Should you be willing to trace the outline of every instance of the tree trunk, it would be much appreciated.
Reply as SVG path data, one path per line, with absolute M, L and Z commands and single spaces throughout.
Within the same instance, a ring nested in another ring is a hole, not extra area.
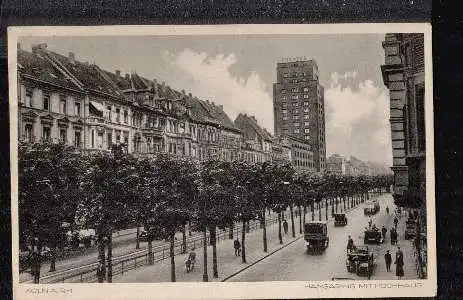
M 293 206 L 291 203 L 290 208 L 290 215 L 291 219 L 292 231 L 292 236 L 294 239 L 295 235 L 295 226 L 294 219 Z
M 281 214 L 282 213 L 278 212 L 278 224 L 279 228 L 278 226 L 279 243 L 282 244 L 283 244 L 282 237 L 282 230 L 281 226 L 282 228 L 281 218 Z
M 321 205 L 321 201 L 322 200 L 318 199 L 317 204 L 319 217 L 319 221 L 323 220 L 322 219 Z
M 327 222 L 328 220 L 328 205 L 329 207 L 328 203 L 328 200 L 329 199 L 325 198 L 325 215 Z
M 152 244 L 152 239 L 151 234 L 148 234 L 148 261 L 149 265 L 153 265 L 154 263 L 154 256 Z
M 33 245 L 32 254 L 32 265 L 31 267 L 34 278 L 34 284 L 39 284 L 40 282 L 41 261 L 42 260 L 40 252 L 41 246 L 40 241 L 37 241 L 39 242 Z
M 346 200 L 344 197 L 343 202 L 343 206 L 345 212 L 346 209 Z
M 231 240 L 233 240 L 233 231 L 235 230 L 234 226 L 233 221 L 230 223 L 230 227 L 229 227 L 230 229 L 228 233 L 228 238 Z
M 191 221 L 188 221 L 188 235 L 191 236 L 192 236 L 191 227 Z
M 302 218 L 301 209 L 301 205 L 298 205 L 299 222 L 299 233 L 302 234 Z
M 212 244 L 212 252 L 213 258 L 212 256 L 213 268 L 213 276 L 214 278 L 218 278 L 218 270 L 217 251 L 217 238 L 216 240 L 217 234 L 217 229 L 215 225 L 214 226 L 210 228 L 210 235 L 211 233 L 213 243 Z
M 333 218 L 335 211 L 334 202 L 335 198 L 331 198 L 331 215 Z
M 137 238 L 136 242 L 137 241 L 135 245 L 135 249 L 140 249 L 140 224 L 137 224 Z
M 108 241 L 108 247 L 107 245 L 108 250 L 107 255 L 107 264 L 108 268 L 107 275 L 107 281 L 108 283 L 112 283 L 112 230 L 110 229 L 107 237 Z
M 176 282 L 175 265 L 175 256 L 174 249 L 175 237 L 175 233 L 174 233 L 170 235 L 170 251 L 171 269 L 171 282 Z
M 246 224 L 246 233 L 249 233 L 250 231 L 250 221 L 247 221 Z
M 182 253 L 184 254 L 187 253 L 187 247 L 186 230 L 186 225 L 187 224 L 183 225 L 182 230 L 182 251 L 183 249 Z
M 314 208 L 315 210 L 314 206 L 314 202 L 312 199 L 311 204 L 311 209 L 312 221 L 316 220 L 315 219 L 315 215 Z
M 242 248 L 242 262 L 245 263 L 246 263 L 246 259 L 245 244 L 245 223 L 247 223 L 243 220 L 242 236 L 242 240 L 241 244 Z
M 305 225 L 306 221 L 306 213 L 307 211 L 306 206 L 304 203 L 303 210 L 303 225 Z
M 262 212 L 262 221 L 263 237 L 263 251 L 266 252 L 267 252 L 267 238 L 266 225 L 265 208 L 264 208 Z
M 207 257 L 207 228 L 208 227 L 204 226 L 203 233 L 203 262 L 204 266 L 203 267 L 203 282 L 208 282 L 208 278 L 207 263 L 208 262 Z
M 105 247 L 104 234 L 99 232 L 98 237 L 98 256 L 99 266 L 99 270 L 97 273 L 98 277 L 98 281 L 99 283 L 103 283 L 105 279 L 106 275 L 105 258 Z
M 56 241 L 53 241 L 53 243 L 50 248 L 50 267 L 49 272 L 53 272 L 56 271 L 56 247 L 57 249 Z

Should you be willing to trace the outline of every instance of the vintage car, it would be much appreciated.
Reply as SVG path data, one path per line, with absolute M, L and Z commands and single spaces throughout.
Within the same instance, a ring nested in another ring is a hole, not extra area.
M 304 224 L 304 233 L 305 245 L 309 251 L 314 250 L 323 250 L 327 248 L 329 244 L 329 239 L 327 231 L 327 223 L 323 221 L 312 221 Z
M 360 276 L 366 276 L 371 277 L 375 264 L 373 253 L 369 251 L 368 246 L 358 246 L 354 251 L 347 254 L 346 266 L 348 273 L 355 273 Z
M 364 233 L 364 244 L 371 244 L 369 243 L 381 244 L 383 241 L 382 235 L 381 231 L 377 228 L 368 228 L 370 229 L 366 229 Z
M 376 207 L 375 209 L 374 205 L 369 205 L 369 206 L 364 208 L 364 215 L 375 215 L 377 212 Z
M 375 214 L 376 213 L 380 211 L 380 206 L 378 202 L 376 201 L 374 201 L 373 205 L 375 210 Z
M 334 225 L 337 226 L 343 226 L 347 225 L 347 218 L 345 214 L 343 213 L 337 213 L 335 214 L 334 215 Z

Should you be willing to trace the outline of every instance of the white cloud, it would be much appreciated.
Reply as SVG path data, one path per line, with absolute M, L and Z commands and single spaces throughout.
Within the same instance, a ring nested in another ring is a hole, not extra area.
M 391 164 L 392 160 L 389 119 L 389 98 L 386 90 L 375 85 L 370 79 L 359 83 L 355 90 L 349 86 L 342 86 L 339 82 L 339 78 L 356 78 L 356 72 L 349 72 L 341 76 L 336 73 L 332 74 L 330 88 L 325 91 L 326 119 L 326 127 L 327 155 L 338 153 L 344 155 L 352 155 L 364 160 L 369 160 L 384 163 Z
M 171 66 L 173 79 L 169 82 L 175 82 L 177 88 L 182 89 L 189 89 L 193 95 L 195 95 L 202 99 L 207 99 L 223 105 L 225 110 L 232 120 L 240 113 L 247 113 L 256 117 L 260 125 L 273 132 L 273 113 L 272 96 L 266 92 L 266 86 L 257 73 L 251 72 L 247 78 L 237 77 L 233 77 L 230 72 L 230 67 L 238 61 L 233 53 L 227 56 L 220 54 L 214 57 L 210 57 L 205 53 L 198 53 L 186 48 L 185 50 L 178 54 L 172 54 L 165 52 L 164 57 Z

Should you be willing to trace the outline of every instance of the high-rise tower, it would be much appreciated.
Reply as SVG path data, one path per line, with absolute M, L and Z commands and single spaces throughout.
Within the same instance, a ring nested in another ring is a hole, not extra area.
M 319 73 L 317 63 L 313 60 L 298 60 L 294 61 L 282 62 L 277 64 L 277 81 L 273 87 L 274 120 L 275 124 L 275 132 L 276 136 L 293 136 L 306 141 L 311 147 L 313 154 L 314 169 L 320 172 L 325 170 L 326 166 L 325 122 L 324 107 L 324 88 L 319 83 Z

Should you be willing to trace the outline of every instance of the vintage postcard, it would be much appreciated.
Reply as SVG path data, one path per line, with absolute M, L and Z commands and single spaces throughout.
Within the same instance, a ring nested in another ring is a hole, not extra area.
M 330 25 L 123 26 L 69 27 L 8 27 L 11 139 L 13 270 L 15 299 L 235 299 L 431 296 L 436 294 L 436 275 L 431 28 L 430 24 L 342 24 Z

